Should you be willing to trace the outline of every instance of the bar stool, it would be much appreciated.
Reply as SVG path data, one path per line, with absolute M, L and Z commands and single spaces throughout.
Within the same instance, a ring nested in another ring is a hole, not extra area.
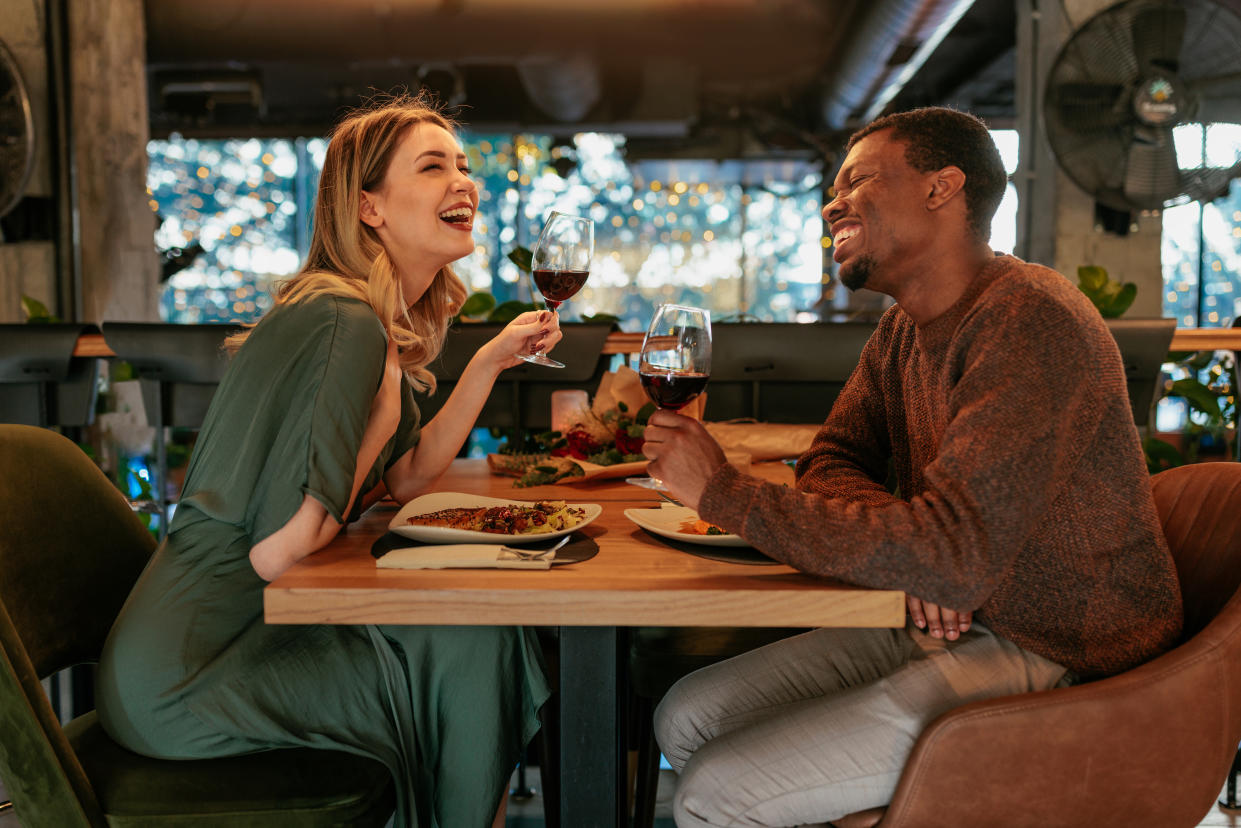
M 76 357 L 72 355 L 78 338 L 85 333 L 99 333 L 95 325 L 71 323 L 44 324 L 0 324 L 0 422 L 35 426 L 79 428 L 93 423 L 97 393 L 98 362 L 95 358 Z
M 201 426 L 215 390 L 227 367 L 227 358 L 222 348 L 225 337 L 239 330 L 238 325 L 218 324 L 188 325 L 164 323 L 139 323 L 105 322 L 103 328 L 105 338 L 117 357 L 130 363 L 136 376 L 142 383 L 143 400 L 150 423 L 156 430 L 156 472 L 154 486 L 161 538 L 166 534 L 170 501 L 167 490 L 168 470 L 165 427 L 197 428 Z

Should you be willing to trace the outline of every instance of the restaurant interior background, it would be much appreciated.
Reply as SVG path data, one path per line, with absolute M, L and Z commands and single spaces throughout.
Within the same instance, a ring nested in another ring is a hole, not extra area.
M 1241 314 L 1241 33 L 1222 9 L 1241 14 L 1241 0 L 1179 0 L 1193 15 L 1178 58 L 1229 77 L 1214 91 L 1217 105 L 1155 136 L 1172 137 L 1179 166 L 1225 173 L 1213 191 L 1119 207 L 1065 174 L 1049 139 L 1045 89 L 1073 37 L 1114 8 L 1108 0 L 357 0 L 0 0 L 0 324 L 25 322 L 27 296 L 64 321 L 243 322 L 263 314 L 274 282 L 295 272 L 308 245 L 313 196 L 328 129 L 340 113 L 379 91 L 428 88 L 452 107 L 465 126 L 462 138 L 482 190 L 476 253 L 457 268 L 469 287 L 504 300 L 531 301 L 533 287 L 507 256 L 517 245 L 529 246 L 549 209 L 588 214 L 597 226 L 596 257 L 587 287 L 561 309 L 566 319 L 613 314 L 624 332 L 641 333 L 659 302 L 680 301 L 710 307 L 717 320 L 820 324 L 878 318 L 886 298 L 838 286 L 821 212 L 850 132 L 881 113 L 940 103 L 975 112 L 992 127 L 1011 181 L 993 229 L 993 246 L 1075 277 L 1080 266 L 1096 266 L 1138 289 L 1127 317 L 1172 317 L 1179 328 L 1229 328 Z M 1160 400 L 1153 425 L 1163 433 L 1181 430 L 1192 417 L 1184 397 Z M 1200 374 L 1236 410 L 1228 377 Z M 1167 365 L 1167 383 L 1189 376 L 1190 368 Z M 1083 58 L 1097 69 L 1110 57 L 1087 49 Z
M 569 321 L 599 313 L 615 315 L 624 331 L 641 332 L 658 302 L 676 300 L 709 307 L 717 320 L 823 322 L 877 318 L 886 298 L 837 286 L 821 210 L 850 131 L 883 112 L 941 103 L 975 112 L 992 126 L 1012 181 L 993 228 L 993 246 L 1075 276 L 1078 266 L 1095 265 L 1139 289 L 1129 317 L 1173 316 L 1181 328 L 1229 326 L 1241 310 L 1241 185 L 1228 179 L 1201 202 L 1184 195 L 1125 210 L 1087 191 L 1059 167 L 1046 130 L 1045 82 L 1068 56 L 1098 64 L 1112 60 L 1093 43 L 1060 49 L 1110 7 L 1106 0 L 597 0 L 587 5 L 538 0 L 388 0 L 364 3 L 221 0 L 209 6 L 189 0 L 1 0 L 3 42 L 28 92 L 32 130 L 28 176 L 10 151 L 5 176 L 9 208 L 0 225 L 0 322 L 24 319 L 21 297 L 32 296 L 65 321 L 253 322 L 269 305 L 273 282 L 295 272 L 307 247 L 314 191 L 328 128 L 341 112 L 379 91 L 427 88 L 448 103 L 465 125 L 463 140 L 482 189 L 476 253 L 457 268 L 469 287 L 504 300 L 531 301 L 533 287 L 506 254 L 532 241 L 550 208 L 590 215 L 598 227 L 597 253 L 588 286 L 561 310 Z M 1232 105 L 1170 129 L 1180 166 L 1241 171 L 1241 106 Z M 1241 10 L 1239 0 L 1194 0 L 1181 59 L 1236 71 L 1239 31 L 1220 23 L 1219 9 Z M 1158 404 L 1157 427 L 1172 432 L 1187 420 L 1186 402 L 1171 396 Z M 18 99 L 11 89 L 4 97 L 6 134 L 21 135 Z M 1220 94 L 1241 101 L 1235 76 Z

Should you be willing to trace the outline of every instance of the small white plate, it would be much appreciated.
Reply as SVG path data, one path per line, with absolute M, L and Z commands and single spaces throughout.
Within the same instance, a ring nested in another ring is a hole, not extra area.
M 532 543 L 562 537 L 586 526 L 597 518 L 602 512 L 602 506 L 595 504 L 567 504 L 585 510 L 582 522 L 573 527 L 545 533 L 523 534 L 504 534 L 456 529 L 445 527 L 411 525 L 406 522 L 409 517 L 451 508 L 488 507 L 506 505 L 532 506 L 536 501 L 523 501 L 452 492 L 434 492 L 419 497 L 405 504 L 391 520 L 388 528 L 392 532 L 424 543 Z
M 687 507 L 664 503 L 658 508 L 633 508 L 625 510 L 625 516 L 639 526 L 655 534 L 674 540 L 702 545 L 736 547 L 749 547 L 749 543 L 736 534 L 712 535 L 704 535 L 682 532 L 679 526 L 687 520 L 699 519 L 698 513 Z

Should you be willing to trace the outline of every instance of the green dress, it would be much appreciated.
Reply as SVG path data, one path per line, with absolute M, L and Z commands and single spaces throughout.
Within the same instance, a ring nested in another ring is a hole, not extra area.
M 219 387 L 199 436 L 170 532 L 139 580 L 109 636 L 99 667 L 96 699 L 102 725 L 119 743 L 139 753 L 162 758 L 203 758 L 295 746 L 336 749 L 374 757 L 391 769 L 398 793 L 397 826 L 460 828 L 489 826 L 522 748 L 538 729 L 537 711 L 549 694 L 533 633 L 519 628 L 394 626 L 268 625 L 263 621 L 262 582 L 248 560 L 251 547 L 287 523 L 309 493 L 339 520 L 349 498 L 360 442 L 384 366 L 387 337 L 369 305 L 353 299 L 320 296 L 271 310 L 238 352 Z M 401 424 L 366 478 L 362 492 L 378 484 L 383 470 L 418 442 L 419 416 L 408 384 L 404 385 Z

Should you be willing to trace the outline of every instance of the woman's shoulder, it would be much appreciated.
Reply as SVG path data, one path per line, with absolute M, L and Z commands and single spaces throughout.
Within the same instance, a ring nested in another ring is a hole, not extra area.
M 259 330 L 267 327 L 271 333 L 281 332 L 295 336 L 304 336 L 316 333 L 320 335 L 335 331 L 347 337 L 368 340 L 387 341 L 382 324 L 369 304 L 357 298 L 327 293 L 321 293 L 281 304 L 271 310 L 259 325 Z

